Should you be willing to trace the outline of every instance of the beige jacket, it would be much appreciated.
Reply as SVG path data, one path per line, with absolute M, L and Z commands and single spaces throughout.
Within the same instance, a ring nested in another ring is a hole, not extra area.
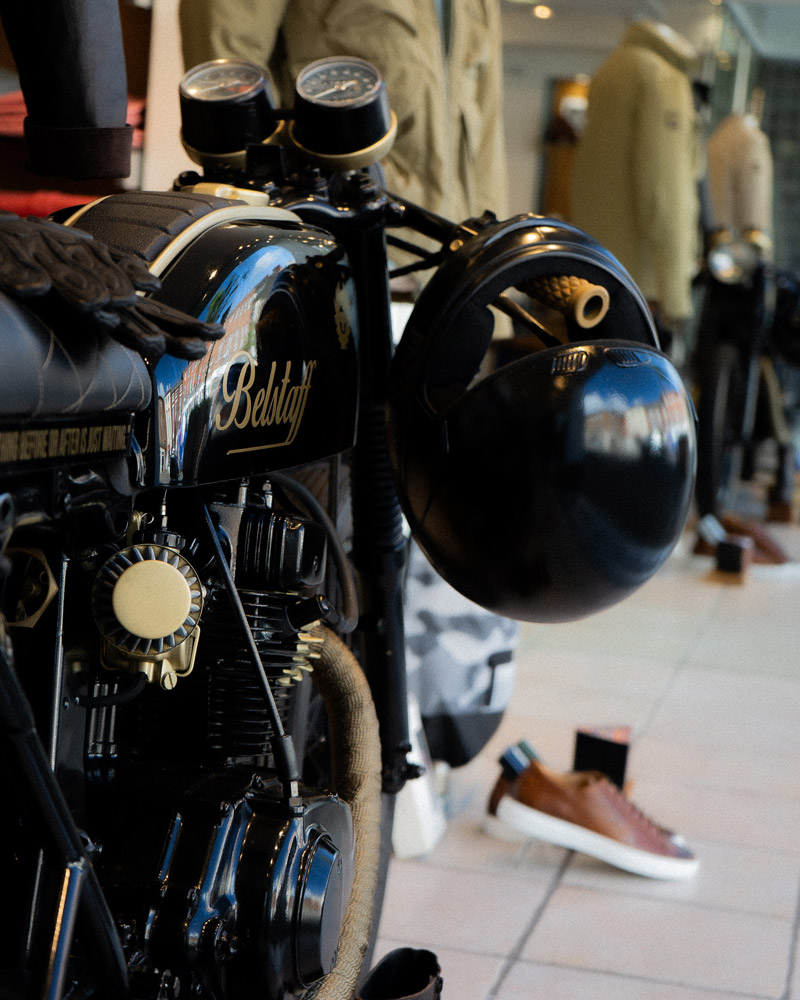
M 181 0 L 181 25 L 184 60 L 187 67 L 212 58 L 235 55 L 270 67 L 284 102 L 291 101 L 291 82 L 302 65 L 327 55 L 346 54 L 362 57 L 377 65 L 385 75 L 391 103 L 398 117 L 398 135 L 393 149 L 383 164 L 389 189 L 457 222 L 489 207 L 502 217 L 506 203 L 506 176 L 502 97 L 501 30 L 498 0 L 453 0 L 447 53 L 439 29 L 435 0 Z
M 586 126 L 576 153 L 570 198 L 572 222 L 590 233 L 619 258 L 649 301 L 657 306 L 667 321 L 691 316 L 691 281 L 696 269 L 699 206 L 697 190 L 700 168 L 700 141 L 689 76 L 695 53 L 688 43 L 665 26 L 648 21 L 631 24 L 618 48 L 597 70 L 590 85 Z
M 723 120 L 708 140 L 707 149 L 709 194 L 712 210 L 713 227 L 726 230 L 734 236 L 753 229 L 769 238 L 773 229 L 773 164 L 769 141 L 753 115 L 731 114 Z

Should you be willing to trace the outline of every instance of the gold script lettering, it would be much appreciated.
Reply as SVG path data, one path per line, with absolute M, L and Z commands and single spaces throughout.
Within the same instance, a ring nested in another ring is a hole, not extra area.
M 227 420 L 223 423 L 221 419 L 221 414 L 217 414 L 216 425 L 218 430 L 227 430 L 233 422 L 238 429 L 246 426 L 250 419 L 251 407 L 249 392 L 255 377 L 255 363 L 247 352 L 239 351 L 232 358 L 223 376 L 222 383 L 222 393 L 226 402 L 231 403 L 231 407 Z M 238 380 L 234 389 L 230 391 L 228 385 L 228 377 L 232 369 L 237 363 L 241 363 Z M 237 417 L 238 410 L 243 402 L 245 410 L 243 417 Z
M 233 426 L 242 429 L 249 426 L 254 429 L 270 426 L 286 427 L 286 436 L 279 441 L 230 450 L 228 454 L 259 450 L 287 445 L 293 443 L 301 424 L 317 362 L 314 360 L 304 363 L 302 378 L 293 383 L 292 376 L 293 361 L 284 361 L 282 372 L 277 361 L 271 362 L 266 385 L 259 386 L 253 393 L 257 364 L 248 352 L 240 351 L 231 359 L 222 381 L 222 395 L 229 408 L 226 413 L 221 412 L 216 415 L 215 424 L 218 431 L 224 431 Z M 241 364 L 235 380 L 228 380 L 232 369 Z

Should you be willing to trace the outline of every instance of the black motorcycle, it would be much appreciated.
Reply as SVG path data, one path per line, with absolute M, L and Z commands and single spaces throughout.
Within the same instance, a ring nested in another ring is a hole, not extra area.
M 47 221 L 2 217 L 0 357 L 5 381 L 0 403 L 0 731 L 4 781 L 2 876 L 11 919 L 0 941 L 0 997 L 235 1000 L 236 997 L 352 996 L 371 953 L 388 855 L 393 795 L 409 777 L 402 602 L 404 556 L 409 529 L 441 575 L 473 600 L 504 615 L 543 622 L 575 619 L 623 598 L 661 566 L 681 531 L 691 495 L 695 455 L 693 414 L 681 381 L 660 351 L 645 302 L 620 264 L 586 235 L 558 221 L 529 216 L 450 223 L 383 191 L 376 163 L 391 145 L 395 124 L 379 72 L 357 59 L 327 59 L 302 71 L 292 112 L 273 107 L 264 74 L 251 64 L 220 60 L 191 70 L 181 85 L 184 144 L 202 170 L 180 176 L 173 191 L 120 193 Z M 387 242 L 415 260 L 392 272 L 432 271 L 395 352 Z M 501 366 L 492 334 L 496 310 L 511 314 L 533 341 Z
M 795 483 L 795 451 L 788 417 L 786 375 L 798 361 L 798 281 L 766 258 L 754 233 L 748 238 L 719 240 L 708 250 L 706 263 L 698 279 L 702 300 L 697 334 L 698 450 L 696 497 L 699 515 L 720 517 L 737 504 L 736 491 L 744 483 L 752 483 L 768 466 L 762 447 L 769 441 L 774 449 L 766 495 L 767 514 L 770 520 L 785 520 L 790 516 Z

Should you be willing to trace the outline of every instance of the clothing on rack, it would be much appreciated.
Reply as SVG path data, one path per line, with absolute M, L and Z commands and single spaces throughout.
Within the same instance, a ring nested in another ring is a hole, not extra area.
M 619 46 L 597 70 L 590 84 L 586 125 L 577 149 L 572 175 L 570 222 L 587 231 L 621 260 L 647 299 L 667 321 L 684 319 L 692 315 L 691 282 L 696 270 L 699 213 L 697 184 L 701 171 L 701 143 L 690 78 L 696 55 L 692 46 L 668 26 L 644 20 L 630 25 Z
M 761 130 L 755 115 L 733 113 L 724 118 L 709 138 L 707 145 L 708 185 L 713 227 L 718 230 L 725 230 L 734 237 L 752 230 L 770 237 L 773 231 L 773 162 L 768 136 Z

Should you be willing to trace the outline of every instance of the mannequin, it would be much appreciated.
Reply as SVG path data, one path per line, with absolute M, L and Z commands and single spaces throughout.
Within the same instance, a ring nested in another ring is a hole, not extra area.
M 698 206 L 697 183 L 700 173 L 700 140 L 689 75 L 697 56 L 691 44 L 667 26 L 650 20 L 630 24 L 619 46 L 597 70 L 590 85 L 586 126 L 576 153 L 571 190 L 571 221 L 594 236 L 622 261 L 646 297 L 658 321 L 670 327 L 691 316 L 691 282 L 695 271 L 698 246 Z
M 756 113 L 750 112 L 745 114 L 733 113 L 724 118 L 708 140 L 707 151 L 709 192 L 714 230 L 723 231 L 730 237 L 753 236 L 765 251 L 769 252 L 773 227 L 773 166 L 769 140 L 760 127 Z

